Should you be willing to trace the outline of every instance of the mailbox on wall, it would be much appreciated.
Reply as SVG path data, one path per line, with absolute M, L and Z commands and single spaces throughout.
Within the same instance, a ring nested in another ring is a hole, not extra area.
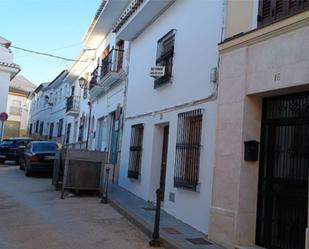
M 244 143 L 245 147 L 244 152 L 244 160 L 247 161 L 257 161 L 259 158 L 259 142 L 258 142 L 254 140 L 249 140 L 251 141 L 245 141 Z

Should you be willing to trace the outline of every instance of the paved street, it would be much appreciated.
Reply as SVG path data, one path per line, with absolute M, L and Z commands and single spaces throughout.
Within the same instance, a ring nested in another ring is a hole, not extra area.
M 88 197 L 72 197 L 61 201 L 59 192 L 54 191 L 50 178 L 38 177 L 27 178 L 17 167 L 0 165 L 0 249 L 90 249 L 94 248 L 115 249 L 131 249 L 148 248 L 148 238 L 109 205 L 100 204 L 98 198 Z

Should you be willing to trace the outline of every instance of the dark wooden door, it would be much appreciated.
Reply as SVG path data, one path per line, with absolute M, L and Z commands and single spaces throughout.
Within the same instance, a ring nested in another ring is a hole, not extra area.
M 265 99 L 263 103 L 263 117 L 261 147 L 261 156 L 259 178 L 258 203 L 257 228 L 257 244 L 267 248 L 282 249 L 305 249 L 305 231 L 307 227 L 308 199 L 308 179 L 309 157 L 309 93 L 299 95 L 292 95 Z
M 165 183 L 166 179 L 167 156 L 168 152 L 168 142 L 169 130 L 169 126 L 166 126 L 164 127 L 163 138 L 162 154 L 161 167 L 160 185 L 160 187 L 163 192 L 162 202 L 163 200 L 164 202 Z

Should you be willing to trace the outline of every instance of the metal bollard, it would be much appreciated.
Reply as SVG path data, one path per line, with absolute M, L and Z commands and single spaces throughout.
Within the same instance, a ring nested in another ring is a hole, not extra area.
M 109 173 L 111 168 L 110 167 L 106 167 L 106 173 L 104 177 L 103 191 L 102 196 L 101 203 L 107 204 L 108 202 L 108 189 Z
M 160 224 L 160 213 L 161 203 L 163 195 L 163 192 L 160 188 L 156 190 L 157 199 L 156 204 L 156 210 L 155 217 L 154 230 L 152 235 L 152 239 L 149 243 L 150 246 L 155 247 L 159 247 L 163 244 L 162 243 L 160 240 L 159 230 Z

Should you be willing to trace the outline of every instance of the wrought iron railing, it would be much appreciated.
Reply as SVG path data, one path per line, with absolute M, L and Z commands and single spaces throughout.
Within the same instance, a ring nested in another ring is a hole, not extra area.
M 136 124 L 138 125 L 134 125 L 131 127 L 131 131 L 130 152 L 129 159 L 128 176 L 129 178 L 133 178 L 138 179 L 139 177 L 141 165 L 142 150 L 143 140 L 143 136 L 144 128 L 143 124 Z
M 100 80 L 101 80 L 107 75 L 112 72 L 119 72 L 120 69 L 122 69 L 123 61 L 123 50 L 115 49 L 113 48 L 102 60 L 100 65 L 93 71 L 92 76 L 90 83 L 90 89 L 91 89 L 96 85 L 98 85 Z
M 176 151 L 174 181 L 174 187 L 179 188 L 183 188 L 192 190 L 196 192 L 199 182 L 199 172 L 200 156 L 201 142 L 202 120 L 202 110 L 200 109 L 195 110 L 178 114 L 177 140 L 176 141 Z
M 89 88 L 91 89 L 96 85 L 98 85 L 98 80 L 99 82 L 98 78 L 99 66 L 97 66 L 94 71 L 93 71 L 91 75 L 91 79 L 89 83 Z
M 71 96 L 67 98 L 66 108 L 66 112 L 72 111 L 77 112 L 79 112 L 80 106 L 80 96 Z

